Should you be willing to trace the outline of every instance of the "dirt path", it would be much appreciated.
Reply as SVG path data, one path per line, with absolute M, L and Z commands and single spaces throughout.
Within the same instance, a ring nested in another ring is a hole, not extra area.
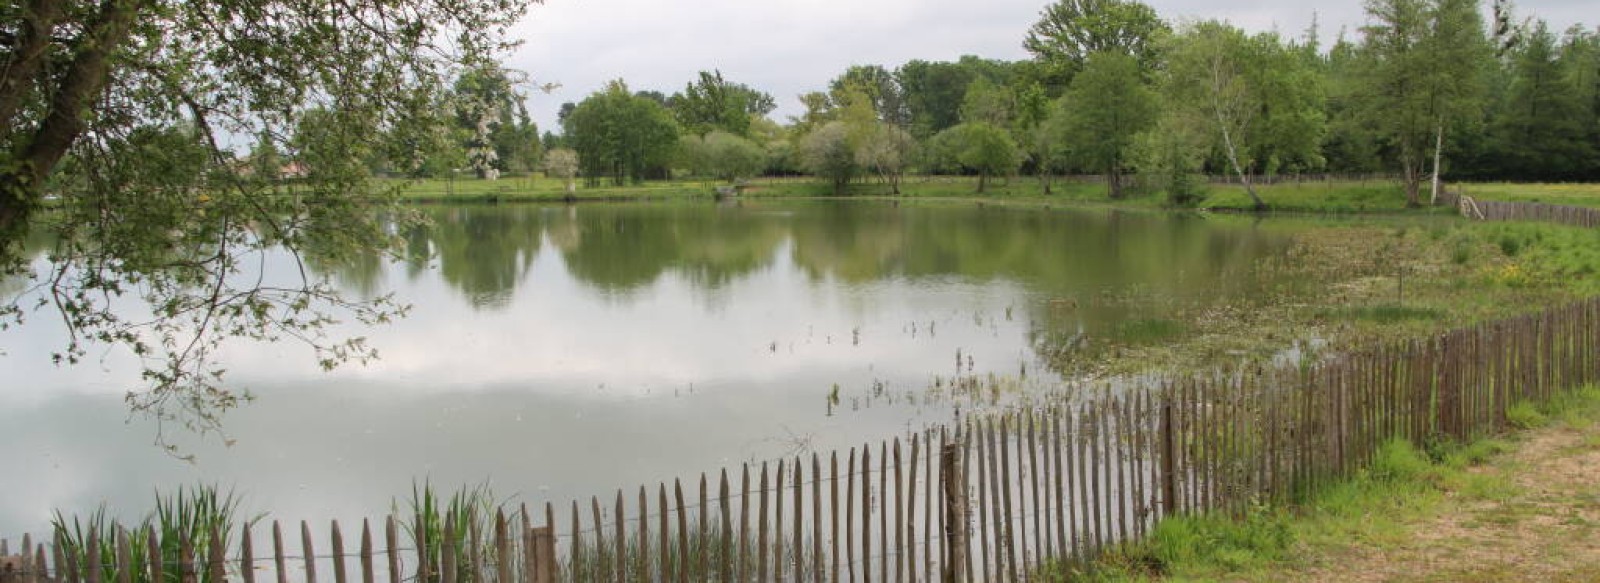
M 1480 482 L 1496 485 L 1471 492 L 1451 491 L 1435 513 L 1402 521 L 1398 539 L 1376 543 L 1361 542 L 1311 551 L 1310 569 L 1279 574 L 1287 579 L 1327 581 L 1442 582 L 1511 581 L 1600 582 L 1600 423 L 1588 418 L 1572 418 L 1516 437 L 1514 450 L 1470 470 Z

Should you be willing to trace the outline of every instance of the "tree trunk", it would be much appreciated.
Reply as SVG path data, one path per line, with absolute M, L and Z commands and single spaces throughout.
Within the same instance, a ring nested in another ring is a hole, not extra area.
M 986 189 L 987 177 L 988 177 L 986 173 L 980 173 L 979 178 L 977 192 L 979 194 L 983 194 Z
M 1431 183 L 1430 206 L 1438 204 L 1438 200 L 1441 183 L 1440 170 L 1442 155 L 1442 138 L 1444 130 L 1442 120 L 1436 128 L 1433 162 L 1433 171 Z
M 1052 194 L 1052 185 L 1050 173 L 1046 171 L 1040 171 L 1039 176 L 1042 186 L 1042 191 L 1045 196 L 1048 196 Z
M 1122 198 L 1120 179 L 1120 173 L 1113 168 L 1108 173 L 1107 178 L 1109 199 L 1118 200 Z
M 44 60 L 51 41 L 52 31 L 60 16 L 62 3 L 57 0 L 30 0 L 24 12 L 24 23 L 0 80 L 0 121 L 6 124 L 0 128 L 0 138 L 10 138 L 9 134 L 16 129 L 12 125 L 14 116 L 31 92 L 31 87 Z
M 1218 119 L 1229 160 L 1235 172 L 1240 178 L 1242 184 L 1253 203 L 1253 210 L 1257 212 L 1265 211 L 1267 207 L 1263 200 L 1259 197 L 1239 160 L 1237 149 L 1227 125 L 1221 115 L 1219 109 Z
M 0 260 L 9 259 L 9 254 L 6 248 L 11 242 L 19 241 L 26 233 L 27 217 L 37 198 L 29 194 L 27 189 L 23 184 L 21 174 L 14 172 L 0 173 Z
M 1403 154 L 1402 165 L 1402 171 L 1407 208 L 1420 208 L 1420 184 L 1421 164 L 1414 154 Z
M 43 183 L 85 129 L 93 100 L 98 97 L 109 76 L 109 56 L 125 42 L 141 4 L 136 0 L 103 0 L 98 17 L 89 25 L 74 50 L 73 58 L 59 84 L 49 96 L 48 109 L 33 134 L 15 154 L 14 166 L 0 175 L 0 236 L 13 236 L 25 230 L 31 209 L 43 198 Z M 8 100 L 12 90 L 23 90 L 8 83 L 5 94 Z

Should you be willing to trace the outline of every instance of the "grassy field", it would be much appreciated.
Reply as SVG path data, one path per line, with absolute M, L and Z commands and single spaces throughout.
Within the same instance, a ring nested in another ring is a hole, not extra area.
M 1439 212 L 1440 209 L 1425 209 L 1421 211 L 1406 210 L 1403 190 L 1398 183 L 1378 181 L 1359 182 L 1328 182 L 1282 183 L 1256 187 L 1258 194 L 1274 212 L 1352 213 L 1391 212 Z M 1241 185 L 1210 185 L 1207 189 L 1207 196 L 1200 206 L 1204 208 L 1246 211 L 1252 209 L 1252 202 Z
M 1518 183 L 1474 183 L 1462 185 L 1467 195 L 1486 200 L 1521 202 L 1537 202 L 1551 204 L 1590 207 L 1600 207 L 1600 184 L 1540 184 Z
M 1258 507 L 1241 519 L 1223 516 L 1184 517 L 1163 521 L 1146 542 L 1111 553 L 1089 568 L 1048 567 L 1042 574 L 1045 581 L 1454 581 L 1600 581 L 1600 546 L 1593 544 L 1600 532 L 1600 483 L 1592 478 L 1600 458 L 1600 388 L 1588 387 L 1548 402 L 1515 404 L 1508 416 L 1523 432 L 1468 444 L 1421 447 L 1398 440 L 1382 447 L 1372 467 L 1351 479 L 1309 494 L 1289 508 Z

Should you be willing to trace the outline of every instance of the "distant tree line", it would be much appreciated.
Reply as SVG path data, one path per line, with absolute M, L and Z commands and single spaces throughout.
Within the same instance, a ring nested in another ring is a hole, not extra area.
M 1195 200 L 1203 175 L 1232 175 L 1260 205 L 1251 177 L 1301 173 L 1393 173 L 1402 177 L 1408 202 L 1417 206 L 1436 194 L 1438 176 L 1477 180 L 1576 181 L 1600 179 L 1600 33 L 1576 26 L 1557 33 L 1538 19 L 1516 17 L 1506 3 L 1496 2 L 1486 17 L 1473 0 L 1366 0 L 1369 24 L 1324 44 L 1316 21 L 1297 37 L 1249 32 L 1215 19 L 1172 25 L 1145 4 L 1131 0 L 1060 0 L 1045 7 L 1022 41 L 1033 59 L 1010 62 L 967 56 L 953 62 L 909 61 L 892 70 L 880 65 L 850 66 L 823 89 L 797 96 L 805 110 L 781 125 L 767 118 L 777 104 L 771 95 L 728 79 L 719 71 L 702 72 L 679 92 L 635 91 L 620 79 L 560 112 L 561 133 L 537 136 L 504 74 L 492 69 L 470 72 L 455 86 L 461 113 L 458 133 L 442 141 L 460 150 L 422 167 L 536 169 L 539 152 L 561 147 L 576 153 L 581 178 L 593 186 L 685 175 L 732 181 L 756 175 L 813 174 L 842 192 L 859 177 L 875 176 L 895 192 L 907 171 L 977 175 L 980 192 L 993 177 L 1036 175 L 1048 193 L 1051 175 L 1083 173 L 1107 176 L 1107 196 L 1122 197 L 1130 173 L 1179 204 Z

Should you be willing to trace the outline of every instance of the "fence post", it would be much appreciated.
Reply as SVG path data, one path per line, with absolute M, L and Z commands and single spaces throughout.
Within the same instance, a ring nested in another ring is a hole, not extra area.
M 532 580 L 536 583 L 554 583 L 557 578 L 557 562 L 555 556 L 555 538 L 552 525 L 543 527 L 531 529 L 530 534 L 532 541 L 534 560 L 534 571 Z
M 956 583 L 967 570 L 969 547 L 967 538 L 968 513 L 967 481 L 958 461 L 959 443 L 945 443 L 940 454 L 940 478 L 945 501 L 945 547 L 947 556 L 943 558 L 942 581 L 946 583 Z
M 1162 510 L 1162 518 L 1178 514 L 1177 497 L 1176 448 L 1175 443 L 1173 406 L 1169 395 L 1163 401 L 1161 423 L 1161 460 L 1162 468 L 1161 472 L 1162 488 L 1161 498 Z

